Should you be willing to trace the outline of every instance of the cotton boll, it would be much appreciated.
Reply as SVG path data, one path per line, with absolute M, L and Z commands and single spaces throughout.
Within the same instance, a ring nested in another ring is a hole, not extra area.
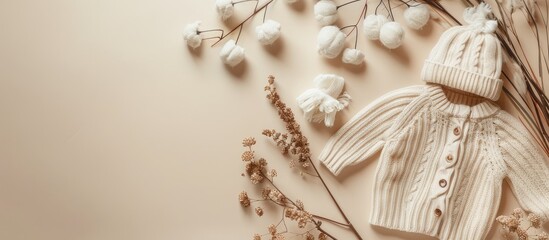
M 223 21 L 227 20 L 229 18 L 233 15 L 234 11 L 234 8 L 232 0 L 216 0 L 216 8 L 217 12 Z
M 256 34 L 259 41 L 261 43 L 264 45 L 269 45 L 273 43 L 280 37 L 281 31 L 281 24 L 273 20 L 267 20 L 262 24 L 256 27 Z
M 346 35 L 342 32 L 341 32 L 339 28 L 335 26 L 324 26 L 320 31 L 317 38 L 318 50 L 319 54 L 327 58 L 333 59 L 339 55 L 343 49 L 345 41 Z
M 322 0 L 317 2 L 314 6 L 314 12 L 316 20 L 323 26 L 331 25 L 332 24 L 336 21 L 338 17 L 337 12 L 337 6 L 333 1 L 329 0 Z
M 234 40 L 229 40 L 223 47 L 220 52 L 220 56 L 223 62 L 224 63 L 232 67 L 234 67 L 244 60 L 245 54 L 244 50 L 242 47 L 238 46 Z
M 194 49 L 200 46 L 202 42 L 202 36 L 198 34 L 198 29 L 201 23 L 200 21 L 196 21 L 196 22 L 189 24 L 186 25 L 184 29 L 183 36 L 184 40 L 186 41 L 188 46 L 192 47 Z
M 383 25 L 388 22 L 388 20 L 386 16 L 382 15 L 375 15 L 371 14 L 373 15 L 369 15 L 364 19 L 363 24 L 363 28 L 367 38 L 371 40 L 375 40 L 379 39 L 380 30 Z
M 384 46 L 390 49 L 394 49 L 399 47 L 402 44 L 404 36 L 405 35 L 404 30 L 400 24 L 396 22 L 389 22 L 385 24 L 384 24 L 380 30 L 380 40 Z
M 418 30 L 425 26 L 429 20 L 431 14 L 429 9 L 427 5 L 423 4 L 419 4 L 419 5 L 412 6 L 407 8 L 404 12 L 404 18 L 407 25 L 409 27 L 413 29 Z
M 364 62 L 365 55 L 359 50 L 357 49 L 346 48 L 343 53 L 342 61 L 345 63 L 357 65 L 359 65 Z

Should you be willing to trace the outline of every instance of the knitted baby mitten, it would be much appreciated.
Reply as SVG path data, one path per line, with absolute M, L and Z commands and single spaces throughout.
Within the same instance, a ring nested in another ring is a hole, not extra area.
M 320 122 L 324 121 L 325 125 L 329 127 L 333 126 L 336 113 L 346 107 L 351 102 L 351 97 L 345 92 L 342 93 L 344 85 L 344 80 L 342 77 L 332 74 L 320 74 L 314 80 L 316 88 L 307 90 L 299 96 L 297 98 L 298 105 L 304 112 L 306 119 L 311 122 Z

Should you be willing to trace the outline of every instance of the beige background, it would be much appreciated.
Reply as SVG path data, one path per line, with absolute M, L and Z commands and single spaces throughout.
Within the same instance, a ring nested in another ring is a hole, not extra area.
M 320 214 L 341 219 L 315 180 L 300 180 L 270 142 L 259 136 L 263 128 L 283 129 L 274 111 L 264 98 L 263 88 L 267 75 L 275 74 L 281 95 L 294 109 L 305 133 L 310 138 L 312 152 L 317 155 L 329 136 L 362 107 L 389 90 L 420 83 L 419 77 L 422 62 L 445 26 L 432 22 L 421 33 L 406 29 L 406 42 L 400 49 L 390 51 L 360 36 L 359 46 L 367 55 L 366 66 L 353 68 L 319 58 L 314 47 L 319 28 L 312 15 L 312 1 L 291 7 L 279 0 L 269 10 L 268 16 L 282 23 L 284 36 L 274 47 L 264 48 L 255 40 L 252 24 L 246 26 L 239 43 L 246 48 L 246 63 L 235 69 L 226 68 L 217 56 L 221 46 L 210 48 L 207 43 L 195 52 L 189 51 L 182 39 L 182 28 L 186 23 L 202 19 L 204 28 L 224 26 L 217 18 L 212 1 L 74 0 L 33 1 L 29 0 L 3 1 L 0 8 L 0 239 L 80 240 L 201 239 L 251 239 L 252 233 L 265 233 L 267 225 L 278 220 L 280 213 L 268 208 L 266 216 L 259 218 L 238 206 L 237 195 L 244 189 L 253 192 L 253 186 L 242 176 L 243 166 L 240 160 L 242 137 L 254 136 L 258 139 L 257 153 L 266 157 L 279 173 L 278 181 L 291 195 L 303 199 L 307 208 Z M 367 163 L 348 169 L 337 179 L 321 166 L 321 171 L 351 219 L 366 239 L 428 239 L 422 236 L 375 228 L 368 224 L 371 189 L 376 160 L 371 158 Z M 345 77 L 348 91 L 354 100 L 348 109 L 338 114 L 336 127 L 330 129 L 305 122 L 293 99 L 312 85 L 311 80 L 319 73 L 335 73 Z M 509 213 L 517 204 L 506 185 L 500 213 Z M 351 7 L 341 22 L 348 23 L 356 21 L 360 4 Z M 242 19 L 248 13 L 250 4 L 237 6 L 236 19 Z M 352 239 L 350 234 L 327 225 L 327 229 L 346 239 Z M 449 1 L 455 10 L 461 6 L 457 1 Z M 492 231 L 490 239 L 498 239 L 497 231 Z

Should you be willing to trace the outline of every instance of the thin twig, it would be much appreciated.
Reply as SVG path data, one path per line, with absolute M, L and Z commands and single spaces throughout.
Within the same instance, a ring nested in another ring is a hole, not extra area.
M 228 36 L 233 33 L 237 29 L 242 27 L 242 26 L 259 12 L 265 8 L 275 0 L 270 0 L 258 8 L 255 9 L 253 13 L 227 33 L 226 34 L 221 36 L 218 41 L 214 42 L 211 46 L 213 47 L 214 46 Z M 240 34 L 239 35 L 240 37 Z
M 351 223 L 340 206 L 330 190 L 326 184 L 324 180 L 320 174 L 317 168 L 310 158 L 308 160 L 321 181 L 321 182 L 325 189 L 328 193 L 333 202 L 336 206 L 338 210 L 351 230 L 359 240 L 363 239 Z
M 347 2 L 337 6 L 336 9 L 338 9 L 345 6 L 356 2 L 360 1 L 362 0 L 353 0 L 348 2 Z
M 346 35 L 347 38 L 351 33 L 355 32 L 355 39 L 354 46 L 355 50 L 357 48 L 358 38 L 358 25 L 363 18 L 366 14 L 368 6 L 368 1 L 366 0 L 364 4 L 363 8 L 360 15 L 359 15 L 358 19 L 354 25 L 348 25 L 341 28 L 339 29 L 342 30 L 343 30 L 347 28 L 352 28 Z
M 315 218 L 316 218 L 329 222 L 335 224 L 345 227 L 349 227 L 349 224 L 342 223 L 328 218 L 313 214 L 311 215 Z

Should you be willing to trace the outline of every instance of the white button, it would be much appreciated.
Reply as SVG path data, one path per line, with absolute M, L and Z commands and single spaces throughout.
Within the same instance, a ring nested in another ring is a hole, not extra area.
M 447 186 L 447 181 L 445 179 L 441 179 L 439 182 L 439 186 L 443 188 Z
M 459 127 L 455 127 L 453 131 L 453 132 L 455 136 L 459 136 L 461 132 Z
M 437 210 L 436 208 L 434 212 L 435 216 L 440 217 L 442 215 L 442 211 L 441 210 L 437 208 Z

